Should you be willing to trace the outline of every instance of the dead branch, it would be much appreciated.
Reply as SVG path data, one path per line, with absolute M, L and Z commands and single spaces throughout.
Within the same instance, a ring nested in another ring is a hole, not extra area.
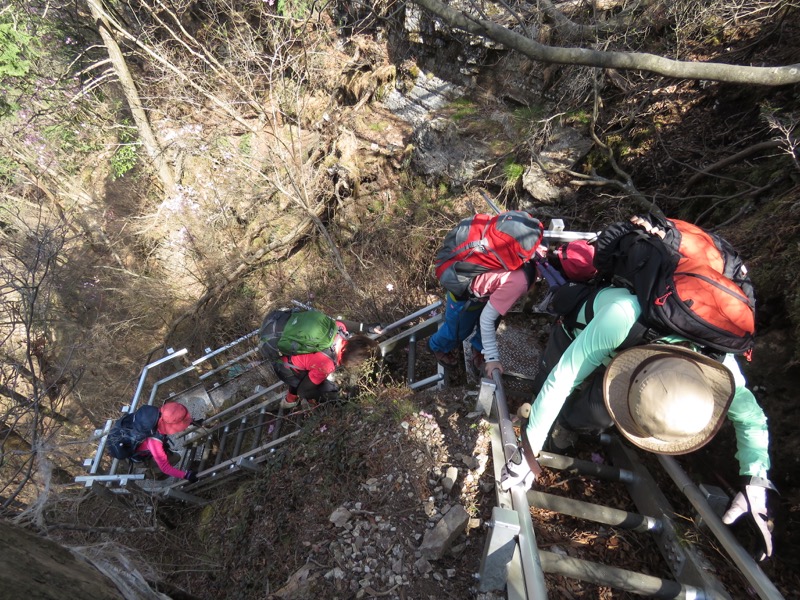
M 715 171 L 740 161 L 752 155 L 768 149 L 781 147 L 783 142 L 779 140 L 771 140 L 752 145 L 728 157 L 722 159 L 695 173 L 687 182 L 684 188 L 684 192 L 693 186 L 698 180 Z
M 46 527 L 47 532 L 58 530 L 62 530 L 79 531 L 91 533 L 105 533 L 128 534 L 153 533 L 159 533 L 163 528 L 153 526 L 147 527 L 110 527 L 82 525 L 67 523 L 56 523 Z
M 558 47 L 541 44 L 488 20 L 456 10 L 437 0 L 412 0 L 417 4 L 439 17 L 450 26 L 477 35 L 489 38 L 534 60 L 547 63 L 568 64 L 624 70 L 640 70 L 675 78 L 718 81 L 756 85 L 778 86 L 800 82 L 800 64 L 769 67 L 756 67 L 716 63 L 704 63 L 672 60 L 664 57 L 646 53 L 603 51 L 581 48 Z
M 97 25 L 112 64 L 120 83 L 143 145 L 148 155 L 156 167 L 165 195 L 173 194 L 177 183 L 173 169 L 168 163 L 161 147 L 152 129 L 134 81 L 121 50 L 111 34 L 112 27 L 111 20 L 103 10 L 100 0 L 86 0 L 93 17 Z
M 87 0 L 97 7 L 98 12 L 117 33 L 138 47 L 144 52 L 175 75 L 184 83 L 191 87 L 249 131 L 253 133 L 258 133 L 258 128 L 247 122 L 232 106 L 215 95 L 210 93 L 199 85 L 190 77 L 180 69 L 144 43 L 136 36 L 127 31 L 121 24 L 99 8 L 98 0 Z

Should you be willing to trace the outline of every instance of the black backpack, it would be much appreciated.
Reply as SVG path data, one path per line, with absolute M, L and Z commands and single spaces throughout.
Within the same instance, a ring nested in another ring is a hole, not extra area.
M 753 346 L 755 330 L 755 300 L 752 283 L 742 260 L 730 244 L 718 235 L 686 222 L 651 214 L 638 218 L 666 232 L 663 238 L 648 232 L 642 225 L 631 222 L 615 223 L 604 230 L 597 239 L 594 260 L 600 279 L 612 284 L 626 287 L 636 294 L 642 307 L 642 323 L 656 330 L 675 333 L 713 351 L 742 354 L 749 358 Z
M 136 455 L 136 448 L 149 437 L 155 437 L 163 441 L 165 437 L 157 432 L 157 424 L 160 417 L 160 410 L 153 406 L 147 405 L 142 407 L 132 414 L 126 415 L 115 422 L 108 434 L 105 447 L 110 456 L 116 459 L 128 459 Z

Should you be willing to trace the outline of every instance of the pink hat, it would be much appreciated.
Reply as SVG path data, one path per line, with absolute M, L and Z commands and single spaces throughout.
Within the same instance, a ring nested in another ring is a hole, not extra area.
M 591 279 L 596 275 L 597 271 L 593 264 L 593 260 L 596 249 L 585 240 L 577 240 L 562 245 L 557 248 L 554 253 L 567 279 L 574 281 L 587 281 Z
M 162 434 L 169 435 L 183 431 L 191 424 L 192 418 L 187 408 L 183 405 L 176 402 L 167 402 L 160 409 L 161 415 L 157 427 L 158 432 Z

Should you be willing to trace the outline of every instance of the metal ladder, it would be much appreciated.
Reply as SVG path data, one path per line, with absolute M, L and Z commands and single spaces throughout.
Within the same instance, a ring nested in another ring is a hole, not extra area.
M 501 468 L 517 449 L 518 442 L 508 410 L 500 374 L 495 373 L 492 381 L 482 380 L 477 407 L 488 416 L 491 426 L 497 502 L 492 515 L 479 574 L 481 592 L 506 589 L 509 599 L 538 600 L 548 598 L 543 573 L 551 573 L 654 598 L 707 599 L 731 599 L 730 594 L 706 566 L 706 561 L 696 549 L 681 538 L 675 523 L 675 512 L 649 472 L 616 436 L 601 435 L 614 464 L 603 465 L 546 452 L 540 452 L 539 461 L 542 466 L 609 481 L 624 483 L 637 509 L 636 513 L 590 503 L 516 486 L 505 492 L 500 488 Z M 674 579 L 666 579 L 612 566 L 564 556 L 538 548 L 531 513 L 532 506 L 604 525 L 653 536 Z M 782 600 L 782 595 L 724 525 L 709 504 L 702 487 L 695 486 L 672 457 L 659 456 L 660 463 L 697 511 L 759 596 L 765 600 Z
M 132 402 L 122 409 L 123 414 L 134 412 L 141 403 L 160 405 L 169 400 L 185 404 L 195 419 L 204 419 L 201 426 L 191 426 L 184 432 L 171 436 L 173 451 L 180 456 L 176 468 L 196 471 L 199 480 L 193 484 L 172 478 L 156 480 L 146 478 L 146 469 L 125 461 L 111 460 L 104 452 L 108 432 L 115 421 L 111 418 L 93 435 L 97 443 L 93 456 L 83 462 L 89 473 L 74 479 L 98 493 L 126 494 L 130 492 L 129 483 L 134 482 L 138 490 L 199 505 L 205 502 L 201 494 L 233 476 L 260 471 L 261 465 L 277 447 L 289 441 L 300 433 L 308 411 L 285 412 L 280 406 L 287 390 L 282 382 L 262 387 L 272 368 L 261 365 L 254 339 L 256 330 L 216 350 L 207 349 L 204 356 L 189 363 L 187 350 L 168 350 L 167 355 L 144 366 Z M 435 333 L 443 320 L 442 301 L 437 301 L 385 327 L 383 333 L 401 330 L 380 343 L 381 356 L 407 349 L 406 384 L 414 390 L 444 383 L 444 370 L 438 366 L 435 374 L 418 379 L 417 342 Z M 149 392 L 145 401 L 145 388 L 149 385 Z

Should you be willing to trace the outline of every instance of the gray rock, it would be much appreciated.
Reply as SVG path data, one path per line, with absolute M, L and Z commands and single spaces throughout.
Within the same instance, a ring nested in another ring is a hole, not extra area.
M 332 523 L 337 527 L 344 527 L 350 519 L 352 515 L 350 511 L 343 506 L 340 506 L 330 515 L 329 520 Z
M 432 571 L 432 566 L 429 561 L 424 558 L 420 558 L 415 562 L 414 566 L 416 571 L 420 574 L 424 575 Z
M 445 477 L 442 481 L 442 485 L 445 492 L 449 494 L 452 490 L 458 477 L 458 470 L 455 466 L 450 466 L 447 470 Z
M 469 516 L 466 510 L 461 505 L 457 505 L 447 512 L 447 513 L 436 525 L 432 530 L 427 531 L 420 547 L 421 557 L 433 560 L 441 558 L 449 548 L 454 540 L 464 531 L 469 520 Z
M 573 129 L 569 128 L 557 128 L 551 135 L 549 144 L 540 152 L 538 158 L 547 171 L 556 171 L 562 169 L 572 169 L 588 153 L 592 146 L 592 141 Z M 552 204 L 563 195 L 570 191 L 570 187 L 559 187 L 550 182 L 548 173 L 537 164 L 532 164 L 523 175 L 523 188 L 538 201 L 547 204 Z

